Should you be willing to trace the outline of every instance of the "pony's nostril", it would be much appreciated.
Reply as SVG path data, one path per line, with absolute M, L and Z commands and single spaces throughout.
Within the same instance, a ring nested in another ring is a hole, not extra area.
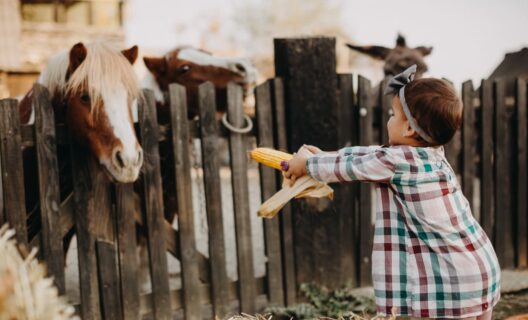
M 120 168 L 124 168 L 125 166 L 125 164 L 120 151 L 117 151 L 115 154 L 115 159 L 117 164 Z
M 138 165 L 142 164 L 143 158 L 143 154 L 141 148 L 138 152 L 138 156 L 136 161 L 136 165 Z

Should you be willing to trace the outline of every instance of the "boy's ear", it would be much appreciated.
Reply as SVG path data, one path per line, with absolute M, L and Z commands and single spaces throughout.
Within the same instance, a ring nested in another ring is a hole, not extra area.
M 403 134 L 404 137 L 409 138 L 413 138 L 417 134 L 415 130 L 411 127 L 408 120 L 406 122 L 406 129 Z

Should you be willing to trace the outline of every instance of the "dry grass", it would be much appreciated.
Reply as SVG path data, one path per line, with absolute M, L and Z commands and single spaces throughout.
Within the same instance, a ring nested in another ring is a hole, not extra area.
M 345 317 L 337 318 L 338 319 L 327 317 L 319 317 L 318 320 L 395 320 L 397 319 L 395 314 L 389 317 L 379 316 L 370 317 L 366 316 L 361 316 L 350 311 Z M 258 315 L 250 315 L 242 313 L 241 315 L 234 316 L 229 318 L 228 320 L 274 320 L 273 316 L 268 314 L 264 315 L 256 314 Z
M 35 259 L 36 249 L 32 250 L 30 254 L 25 257 L 22 256 L 14 240 L 12 239 L 15 232 L 3 226 L 0 230 L 0 320 L 14 320 L 18 319 L 23 320 L 46 320 L 50 319 L 59 320 L 79 319 L 74 314 L 74 308 L 66 303 L 58 294 L 58 290 L 54 286 L 51 278 L 46 278 L 46 268 Z

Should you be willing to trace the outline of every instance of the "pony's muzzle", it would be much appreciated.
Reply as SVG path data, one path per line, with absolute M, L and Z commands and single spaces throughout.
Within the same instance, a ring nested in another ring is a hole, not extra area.
M 131 150 L 126 150 L 120 146 L 113 149 L 111 159 L 112 165 L 115 169 L 115 173 L 113 175 L 115 179 L 121 182 L 128 182 L 132 181 L 136 179 L 139 173 L 141 167 L 143 163 L 143 153 L 142 148 L 138 146 Z

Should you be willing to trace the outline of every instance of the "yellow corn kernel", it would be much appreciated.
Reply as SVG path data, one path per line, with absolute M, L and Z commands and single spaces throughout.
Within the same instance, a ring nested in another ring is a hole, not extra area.
M 276 169 L 281 171 L 281 161 L 290 161 L 294 156 L 288 153 L 276 150 L 269 148 L 254 148 L 250 153 L 250 157 L 254 160 L 262 164 Z

